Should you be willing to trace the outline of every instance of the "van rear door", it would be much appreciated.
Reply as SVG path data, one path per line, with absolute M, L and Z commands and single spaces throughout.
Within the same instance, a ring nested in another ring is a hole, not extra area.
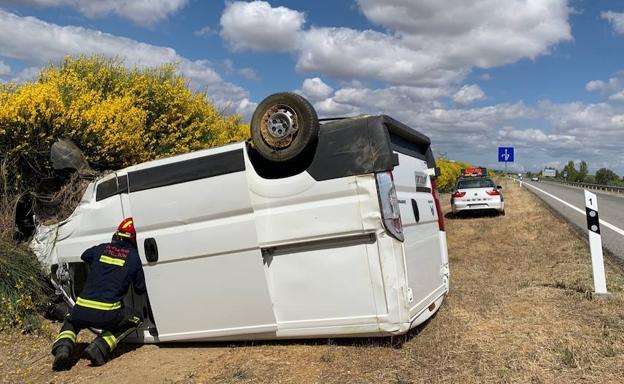
M 435 164 L 430 147 L 429 139 L 414 131 L 410 132 L 403 129 L 397 121 L 391 121 L 387 124 L 393 149 L 397 155 L 399 165 L 394 168 L 393 176 L 400 208 L 401 219 L 403 227 L 405 262 L 407 272 L 408 288 L 408 298 L 410 309 L 410 317 L 414 317 L 422 310 L 446 291 L 446 287 L 442 271 L 444 260 L 438 216 L 436 205 L 433 195 L 431 177 L 435 168 Z
M 160 341 L 179 340 L 193 340 L 232 335 L 276 332 L 277 327 L 263 267 L 263 258 L 258 244 L 255 221 L 246 179 L 243 142 L 215 149 L 166 159 L 128 171 L 130 207 L 135 224 L 140 255 L 143 262 L 149 299 Z

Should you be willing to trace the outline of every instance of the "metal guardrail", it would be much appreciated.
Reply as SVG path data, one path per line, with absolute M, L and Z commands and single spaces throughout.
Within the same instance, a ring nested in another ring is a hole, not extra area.
M 587 189 L 599 190 L 624 194 L 624 187 L 604 185 L 593 184 L 589 183 L 577 182 L 570 182 L 558 180 L 548 180 L 544 179 L 543 181 L 553 182 L 556 183 Z

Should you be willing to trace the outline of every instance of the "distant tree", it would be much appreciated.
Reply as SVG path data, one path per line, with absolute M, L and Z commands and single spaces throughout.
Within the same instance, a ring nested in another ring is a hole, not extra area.
M 596 172 L 595 179 L 596 184 L 605 185 L 610 185 L 614 184 L 619 180 L 619 176 L 616 173 L 609 169 L 605 168 L 601 168 Z
M 571 181 L 575 181 L 576 179 L 577 171 L 575 167 L 574 163 L 571 159 L 565 167 L 564 167 L 563 171 L 567 173 L 566 180 Z
M 588 171 L 588 166 L 586 162 L 585 161 L 581 161 L 580 163 L 579 170 L 576 176 L 576 181 L 579 182 L 584 182 L 586 177 L 587 177 Z

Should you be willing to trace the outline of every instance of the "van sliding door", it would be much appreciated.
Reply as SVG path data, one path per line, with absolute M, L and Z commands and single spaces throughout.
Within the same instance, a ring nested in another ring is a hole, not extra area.
M 161 161 L 151 167 L 129 172 L 129 199 L 136 229 L 139 251 L 144 267 L 147 289 L 160 341 L 195 340 L 232 335 L 274 332 L 277 327 L 268 291 L 245 174 L 243 144 L 236 144 L 207 152 L 200 152 Z

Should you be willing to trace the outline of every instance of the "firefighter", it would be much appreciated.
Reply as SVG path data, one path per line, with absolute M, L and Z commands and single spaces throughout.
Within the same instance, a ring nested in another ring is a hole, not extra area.
M 88 249 L 82 254 L 81 259 L 88 264 L 90 270 L 86 283 L 71 312 L 67 316 L 59 333 L 52 347 L 54 357 L 53 370 L 66 370 L 71 368 L 71 356 L 79 330 L 86 328 L 94 328 L 102 330 L 101 334 L 83 351 L 94 366 L 103 365 L 109 360 L 112 352 L 120 341 L 140 326 L 143 318 L 131 308 L 125 308 L 121 303 L 132 282 L 136 293 L 144 294 L 146 290 L 143 270 L 136 246 L 136 234 L 132 218 L 126 218 L 121 222 L 110 243 L 104 243 Z

